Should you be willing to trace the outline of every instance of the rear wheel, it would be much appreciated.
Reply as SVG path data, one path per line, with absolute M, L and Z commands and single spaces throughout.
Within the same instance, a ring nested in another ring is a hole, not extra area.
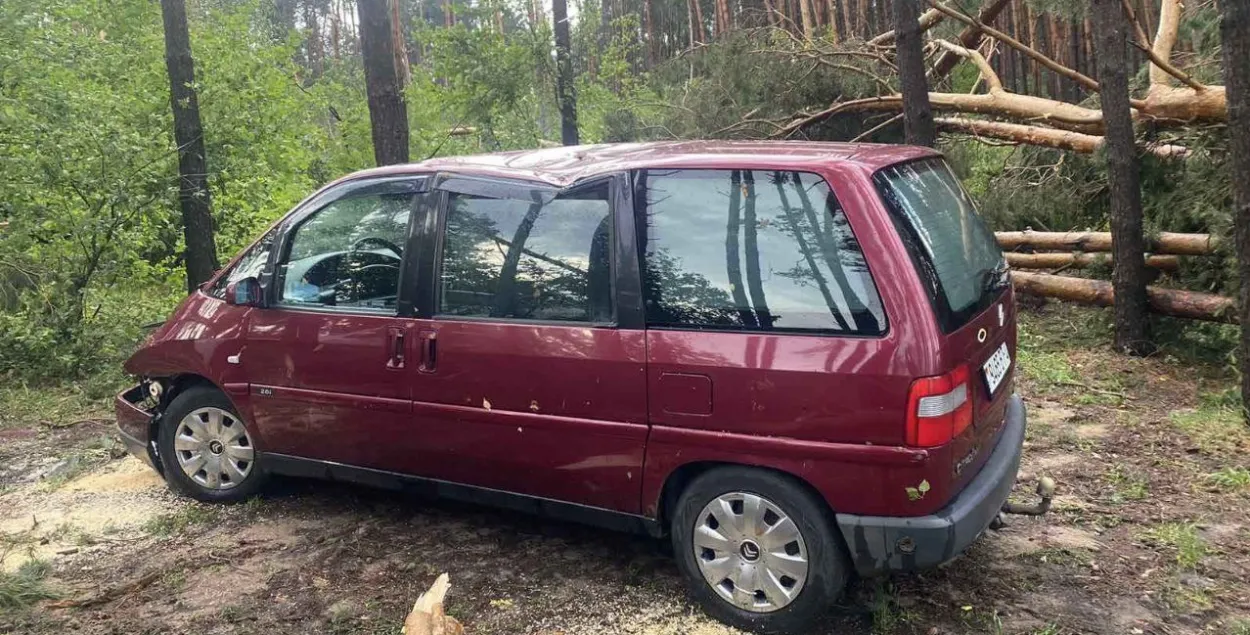
M 158 438 L 158 450 L 168 484 L 178 493 L 206 502 L 236 502 L 248 498 L 258 490 L 265 478 L 251 433 L 227 397 L 215 388 L 196 385 L 177 394 L 163 413 Z
M 672 538 L 675 554 L 690 591 L 711 616 L 737 627 L 764 633 L 801 633 L 841 595 L 849 573 L 840 539 L 834 534 L 831 517 L 822 501 L 787 476 L 760 469 L 725 467 L 712 470 L 695 479 L 680 496 L 672 516 Z

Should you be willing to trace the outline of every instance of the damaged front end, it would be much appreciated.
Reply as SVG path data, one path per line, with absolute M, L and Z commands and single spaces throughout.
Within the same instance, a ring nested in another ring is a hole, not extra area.
M 160 414 L 160 396 L 162 388 L 160 384 L 146 380 L 116 395 L 114 406 L 119 434 L 129 453 L 142 460 L 158 472 L 162 472 L 161 463 L 157 453 L 156 424 Z

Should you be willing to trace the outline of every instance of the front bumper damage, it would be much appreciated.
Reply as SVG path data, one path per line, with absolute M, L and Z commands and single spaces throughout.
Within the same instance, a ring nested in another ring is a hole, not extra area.
M 147 398 L 142 385 L 136 385 L 118 394 L 115 399 L 114 407 L 119 434 L 128 452 L 146 463 L 155 470 L 161 473 L 161 464 L 157 456 L 156 439 L 152 438 L 153 422 L 158 412 L 148 407 Z

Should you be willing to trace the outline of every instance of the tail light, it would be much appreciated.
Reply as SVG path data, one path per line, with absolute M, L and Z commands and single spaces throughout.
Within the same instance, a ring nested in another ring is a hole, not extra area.
M 906 444 L 916 447 L 933 447 L 943 445 L 958 436 L 972 423 L 972 399 L 967 366 L 960 366 L 945 375 L 918 379 L 911 386 L 909 394 L 906 435 Z

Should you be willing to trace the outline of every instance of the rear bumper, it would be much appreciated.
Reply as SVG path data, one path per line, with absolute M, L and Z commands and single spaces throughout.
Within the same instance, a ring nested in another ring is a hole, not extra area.
M 997 515 L 1015 483 L 1021 456 L 1026 424 L 1025 406 L 1019 395 L 1011 395 L 1002 432 L 991 456 L 974 479 L 944 508 L 932 515 L 915 517 L 890 517 L 837 514 L 837 522 L 849 549 L 854 566 L 861 575 L 871 575 L 894 571 L 909 571 L 934 567 L 951 560 L 966 549 L 990 524 Z
M 114 407 L 119 434 L 128 452 L 146 463 L 155 470 L 160 471 L 159 463 L 156 459 L 155 450 L 149 431 L 154 414 L 142 408 L 141 404 L 144 399 L 141 386 L 137 385 L 115 396 Z

